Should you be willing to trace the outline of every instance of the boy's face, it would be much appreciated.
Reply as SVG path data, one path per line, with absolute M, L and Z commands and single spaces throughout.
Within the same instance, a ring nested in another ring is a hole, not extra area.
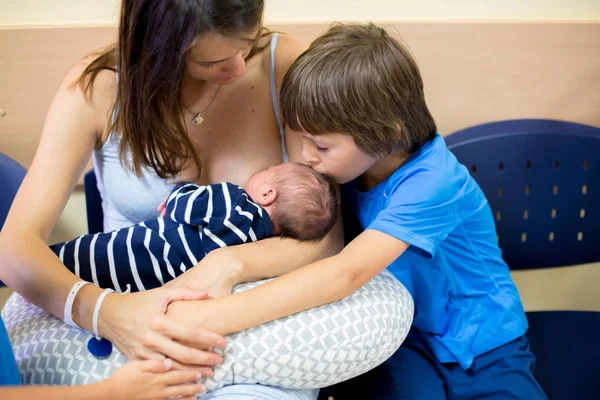
M 369 155 L 358 148 L 355 143 L 353 138 L 347 135 L 337 133 L 333 133 L 314 136 L 307 133 L 301 133 L 302 137 L 302 154 L 306 163 L 319 173 L 329 176 L 338 183 L 342 184 L 350 181 L 360 176 L 370 169 L 379 159 Z

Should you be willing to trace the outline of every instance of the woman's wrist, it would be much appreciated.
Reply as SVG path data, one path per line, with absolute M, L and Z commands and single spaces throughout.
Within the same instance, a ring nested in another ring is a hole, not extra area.
M 111 334 L 116 332 L 114 322 L 118 320 L 118 316 L 115 315 L 115 311 L 119 309 L 120 301 L 124 295 L 120 295 L 113 292 L 107 294 L 99 311 L 97 322 L 97 328 L 99 336 L 106 339 L 111 340 Z
M 72 319 L 81 328 L 91 332 L 92 330 L 92 320 L 94 308 L 98 298 L 102 292 L 102 289 L 94 285 L 84 285 L 79 291 L 73 302 L 72 311 Z

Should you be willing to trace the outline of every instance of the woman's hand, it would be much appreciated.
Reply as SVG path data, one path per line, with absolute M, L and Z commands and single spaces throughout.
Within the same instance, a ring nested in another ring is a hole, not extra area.
M 102 382 L 106 387 L 105 393 L 111 393 L 106 397 L 118 400 L 161 400 L 175 397 L 187 400 L 196 400 L 196 394 L 204 391 L 204 385 L 195 383 L 200 377 L 199 373 L 192 371 L 172 371 L 173 364 L 170 359 L 160 360 L 134 361 L 123 366 L 114 372 L 110 378 Z
M 177 322 L 165 315 L 169 304 L 183 300 L 201 300 L 206 298 L 206 293 L 183 287 L 179 288 L 160 287 L 149 291 L 129 294 L 111 294 L 106 297 L 100 316 L 100 334 L 108 339 L 130 360 L 142 360 L 170 358 L 178 368 L 193 368 L 206 376 L 213 374 L 210 366 L 222 363 L 222 356 L 210 351 L 214 347 L 224 347 L 225 339 L 221 336 L 208 330 L 189 323 Z M 193 318 L 192 314 L 187 318 Z
M 221 248 L 208 253 L 204 259 L 194 267 L 190 269 L 180 276 L 166 284 L 165 287 L 175 288 L 186 287 L 207 292 L 209 297 L 214 298 L 222 297 L 231 294 L 234 286 L 239 283 L 238 278 L 243 267 L 242 263 L 235 255 L 231 248 Z

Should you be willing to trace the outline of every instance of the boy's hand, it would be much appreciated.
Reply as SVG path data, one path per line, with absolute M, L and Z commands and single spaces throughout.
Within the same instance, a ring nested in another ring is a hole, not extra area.
M 194 371 L 179 371 L 171 370 L 173 363 L 168 359 L 163 360 L 133 361 L 116 370 L 111 377 L 106 380 L 107 393 L 111 393 L 110 399 L 119 400 L 162 400 L 175 397 L 181 400 L 195 400 L 197 394 L 205 390 L 203 385 L 194 383 L 200 378 L 200 374 Z

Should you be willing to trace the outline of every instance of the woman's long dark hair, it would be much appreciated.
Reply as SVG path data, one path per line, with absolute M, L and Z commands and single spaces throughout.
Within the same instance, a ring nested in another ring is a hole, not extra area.
M 186 162 L 191 159 L 200 174 L 201 164 L 183 123 L 180 93 L 186 66 L 186 52 L 198 36 L 207 33 L 216 33 L 227 36 L 250 32 L 262 26 L 264 0 L 122 0 L 118 42 L 100 53 L 73 84 L 80 85 L 86 96 L 90 96 L 95 79 L 102 70 L 118 71 L 117 95 L 115 105 L 115 119 L 109 123 L 109 131 L 116 130 L 122 137 L 119 149 L 121 161 L 128 165 L 139 176 L 143 167 L 150 167 L 163 179 L 176 177 Z M 269 34 L 268 30 L 261 28 L 248 58 L 264 48 L 258 47 L 259 38 Z M 128 150 L 131 154 L 131 164 L 124 156 Z

